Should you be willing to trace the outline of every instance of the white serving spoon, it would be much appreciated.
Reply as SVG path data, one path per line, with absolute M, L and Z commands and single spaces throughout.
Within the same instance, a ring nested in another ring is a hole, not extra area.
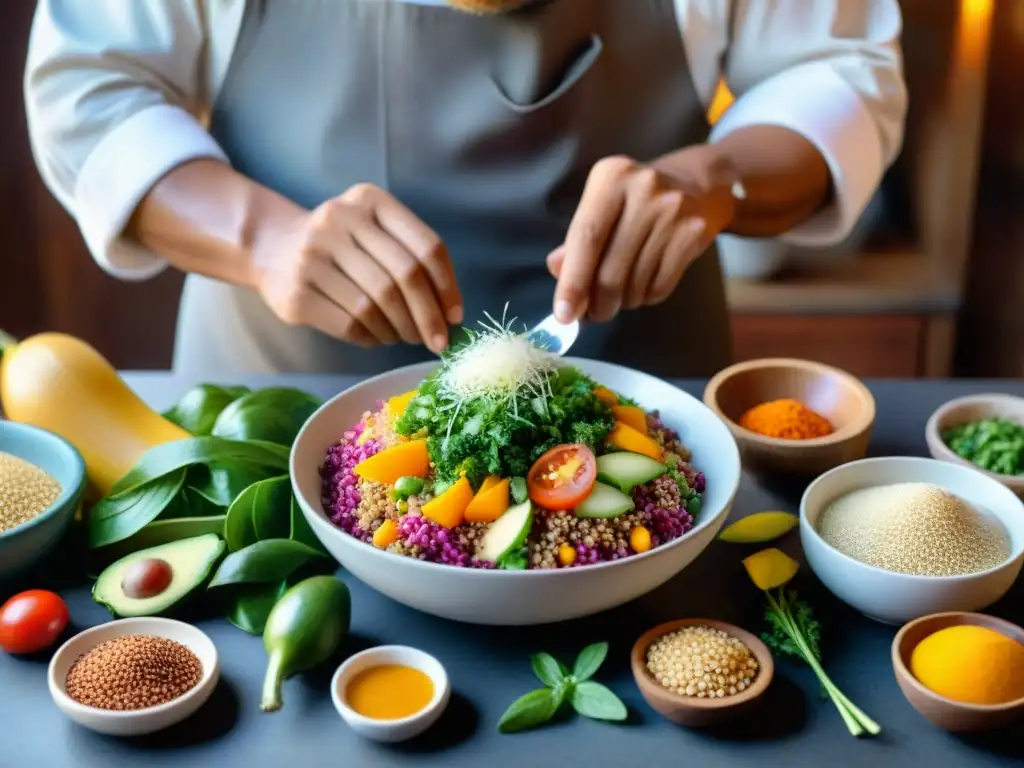
M 568 324 L 564 324 L 558 321 L 554 315 L 550 315 L 528 331 L 527 336 L 535 345 L 563 357 L 578 337 L 581 325 L 577 319 Z

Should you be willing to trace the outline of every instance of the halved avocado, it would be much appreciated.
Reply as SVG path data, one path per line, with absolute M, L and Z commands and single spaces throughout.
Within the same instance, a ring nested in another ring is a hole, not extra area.
M 226 550 L 226 544 L 217 534 L 209 533 L 140 550 L 125 556 L 108 566 L 99 576 L 92 590 L 93 600 L 104 606 L 116 617 L 154 616 L 167 612 L 201 586 L 209 577 Z

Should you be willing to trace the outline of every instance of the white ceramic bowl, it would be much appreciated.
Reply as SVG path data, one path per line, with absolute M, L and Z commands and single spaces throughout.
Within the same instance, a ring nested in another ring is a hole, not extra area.
M 436 364 L 428 363 L 410 366 L 365 381 L 334 397 L 313 414 L 297 437 L 291 452 L 291 475 L 294 491 L 304 514 L 318 538 L 343 567 L 366 584 L 401 603 L 434 615 L 470 623 L 505 626 L 542 624 L 586 616 L 621 605 L 658 587 L 690 564 L 715 537 L 727 516 L 741 479 L 738 446 L 725 424 L 697 399 L 658 378 L 610 363 L 567 358 L 598 382 L 633 399 L 649 410 L 659 410 L 664 423 L 676 429 L 693 454 L 693 465 L 706 476 L 707 488 L 694 528 L 681 538 L 642 554 L 615 561 L 571 569 L 520 571 L 469 569 L 425 562 L 389 553 L 355 539 L 332 524 L 323 513 L 320 470 L 327 450 L 368 410 L 374 410 L 376 402 L 416 388 Z
M 52 697 L 58 708 L 79 725 L 102 734 L 117 736 L 137 736 L 152 733 L 174 725 L 190 716 L 209 698 L 219 680 L 219 663 L 217 651 L 211 639 L 199 629 L 183 622 L 164 618 L 144 617 L 117 620 L 88 629 L 72 637 L 59 648 L 52 658 L 48 670 L 48 686 Z M 200 660 L 203 670 L 202 678 L 196 686 L 177 699 L 153 707 L 129 711 L 106 710 L 83 705 L 75 701 L 66 693 L 65 682 L 69 669 L 80 656 L 106 641 L 122 635 L 152 635 L 176 641 L 190 648 Z
M 425 652 L 406 646 L 379 646 L 357 653 L 345 661 L 336 671 L 331 681 L 331 695 L 335 708 L 350 727 L 359 735 L 380 742 L 393 743 L 410 739 L 421 734 L 435 723 L 444 711 L 450 699 L 450 684 L 446 671 L 439 661 Z M 383 665 L 401 665 L 415 668 L 426 674 L 433 681 L 434 693 L 432 699 L 424 709 L 408 717 L 392 720 L 379 720 L 363 716 L 349 707 L 346 701 L 346 687 L 353 678 L 364 670 Z
M 852 462 L 828 471 L 810 484 L 803 496 L 800 507 L 800 534 L 805 555 L 813 572 L 836 596 L 871 618 L 884 623 L 901 624 L 927 615 L 952 611 L 978 612 L 1003 597 L 1020 573 L 1024 559 L 1024 503 L 1002 484 L 971 468 L 931 459 L 912 457 L 881 457 Z M 944 577 L 920 576 L 891 572 L 865 564 L 840 552 L 824 541 L 815 528 L 820 515 L 834 499 L 859 489 L 902 482 L 930 483 L 943 488 L 999 520 L 1010 536 L 1011 554 L 1006 562 L 989 570 L 973 574 Z

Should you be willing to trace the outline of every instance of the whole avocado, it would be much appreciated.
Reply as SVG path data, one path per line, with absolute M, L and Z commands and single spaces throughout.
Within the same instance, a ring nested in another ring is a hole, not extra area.
M 268 665 L 264 681 L 260 709 L 267 713 L 282 708 L 281 687 L 283 680 L 298 672 L 309 669 L 327 660 L 335 651 L 348 634 L 351 617 L 351 602 L 350 593 L 345 583 L 333 576 L 313 576 L 302 581 L 289 589 L 275 605 L 268 616 L 263 635 L 265 649 L 268 655 Z

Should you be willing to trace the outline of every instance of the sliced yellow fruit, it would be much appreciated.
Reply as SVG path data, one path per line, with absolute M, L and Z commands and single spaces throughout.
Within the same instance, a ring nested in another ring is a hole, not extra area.
M 783 511 L 764 511 L 749 515 L 731 524 L 722 531 L 718 538 L 723 541 L 731 543 L 750 544 L 766 543 L 786 534 L 798 525 L 799 519 L 796 515 Z
M 778 588 L 785 585 L 795 576 L 799 569 L 799 564 L 777 548 L 767 548 L 745 558 L 742 562 L 751 580 L 759 589 L 766 591 Z

